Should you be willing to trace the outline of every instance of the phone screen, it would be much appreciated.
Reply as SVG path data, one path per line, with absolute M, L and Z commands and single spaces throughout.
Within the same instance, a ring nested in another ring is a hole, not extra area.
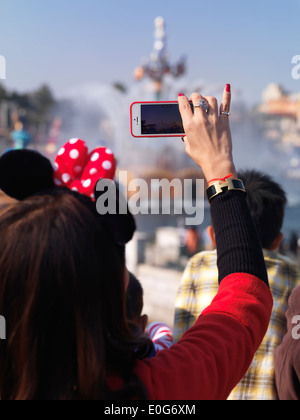
M 175 134 L 179 134 L 184 133 L 184 130 L 178 104 L 141 104 L 141 118 L 142 122 L 141 127 L 141 134 L 144 135 Z

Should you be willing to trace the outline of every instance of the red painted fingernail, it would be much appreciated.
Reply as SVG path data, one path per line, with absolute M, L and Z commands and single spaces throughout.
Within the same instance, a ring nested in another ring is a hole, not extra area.
M 225 90 L 227 91 L 225 92 L 231 93 L 231 85 L 229 84 L 227 84 Z
M 186 96 L 182 93 L 179 93 L 178 95 L 179 97 L 184 96 Z

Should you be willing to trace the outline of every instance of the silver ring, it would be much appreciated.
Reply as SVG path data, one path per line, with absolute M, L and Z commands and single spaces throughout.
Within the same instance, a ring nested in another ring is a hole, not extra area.
M 205 99 L 201 99 L 198 103 L 198 104 L 195 105 L 194 108 L 200 107 L 202 109 L 206 112 L 208 112 L 209 108 L 209 104 L 208 103 Z
M 222 112 L 220 113 L 229 117 L 231 114 L 230 112 Z

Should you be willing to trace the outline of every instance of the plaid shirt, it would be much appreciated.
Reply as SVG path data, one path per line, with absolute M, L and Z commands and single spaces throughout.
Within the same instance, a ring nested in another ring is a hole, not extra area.
M 293 289 L 300 284 L 299 272 L 289 259 L 275 252 L 264 251 L 270 286 L 274 300 L 273 311 L 268 331 L 260 347 L 255 355 L 252 363 L 247 373 L 243 379 L 231 393 L 228 399 L 237 400 L 273 400 L 277 399 L 275 384 L 274 361 L 274 352 L 276 348 L 282 341 L 287 329 L 285 313 L 288 308 L 288 299 Z M 187 266 L 177 293 L 175 315 L 174 340 L 175 344 L 180 339 L 186 330 L 192 327 L 203 310 L 209 306 L 218 291 L 217 251 L 207 251 L 195 255 L 189 262 Z

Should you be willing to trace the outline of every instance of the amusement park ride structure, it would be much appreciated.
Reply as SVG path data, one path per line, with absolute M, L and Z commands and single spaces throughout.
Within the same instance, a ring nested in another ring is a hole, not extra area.
M 142 60 L 142 65 L 135 69 L 134 75 L 136 80 L 141 80 L 145 77 L 149 77 L 153 82 L 156 96 L 155 100 L 160 100 L 163 84 L 163 80 L 166 75 L 172 75 L 175 79 L 185 74 L 186 70 L 186 60 L 183 56 L 179 61 L 179 62 L 173 65 L 170 64 L 166 46 L 166 42 L 167 38 L 166 34 L 165 21 L 163 17 L 157 17 L 154 22 L 155 26 L 154 39 L 154 45 L 151 53 L 149 57 Z

